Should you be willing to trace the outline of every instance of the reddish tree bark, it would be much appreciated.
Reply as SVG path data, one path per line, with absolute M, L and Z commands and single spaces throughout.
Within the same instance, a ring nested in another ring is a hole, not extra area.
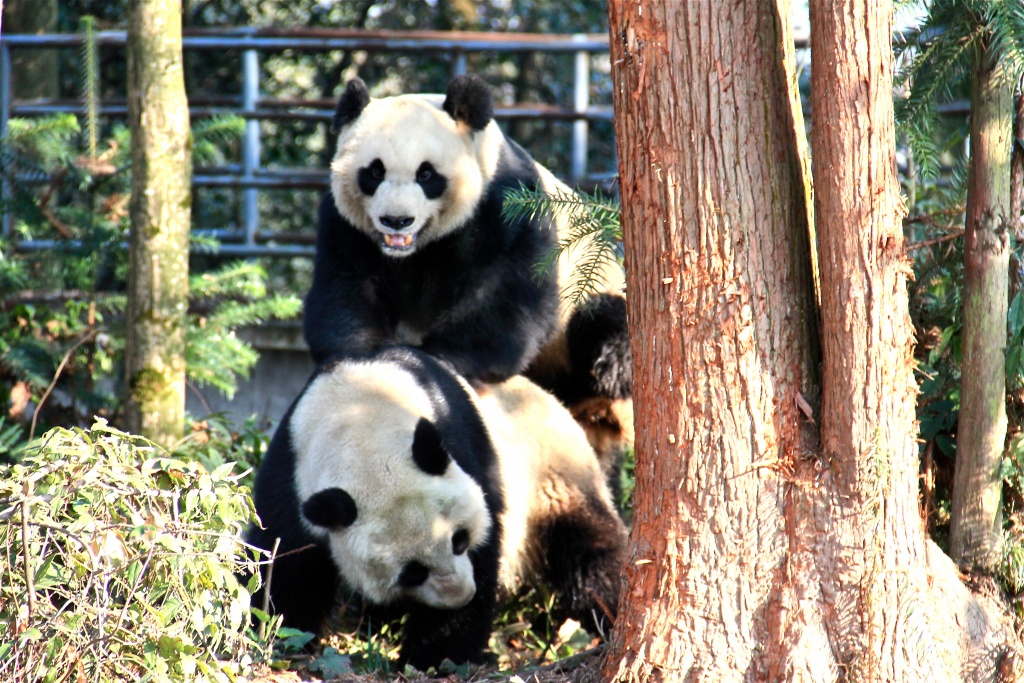
M 892 114 L 891 5 L 883 1 L 812 2 L 815 172 L 821 291 L 820 329 L 812 281 L 811 234 L 787 2 L 611 0 L 609 9 L 630 321 L 635 362 L 636 450 L 635 519 L 619 614 L 604 665 L 603 680 L 682 681 L 992 680 L 1007 651 L 1007 633 L 973 600 L 948 559 L 926 540 L 917 505 L 912 339 L 905 282 L 910 270 L 901 235 Z

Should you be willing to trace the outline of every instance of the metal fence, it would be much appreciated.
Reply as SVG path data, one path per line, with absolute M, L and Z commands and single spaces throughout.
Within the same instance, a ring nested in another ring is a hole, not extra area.
M 260 59 L 264 54 L 291 50 L 300 53 L 363 50 L 371 52 L 428 53 L 447 57 L 452 77 L 466 71 L 467 54 L 483 52 L 510 53 L 566 53 L 574 55 L 572 102 L 566 106 L 519 103 L 494 109 L 497 119 L 546 119 L 572 122 L 570 182 L 579 183 L 588 177 L 588 123 L 612 118 L 611 105 L 590 102 L 591 59 L 607 55 L 609 48 L 607 35 L 581 34 L 556 35 L 429 31 L 372 31 L 333 29 L 306 29 L 230 28 L 186 30 L 182 42 L 184 51 L 211 51 L 238 50 L 242 56 L 241 92 L 238 96 L 190 97 L 190 112 L 193 119 L 227 111 L 235 112 L 246 119 L 240 164 L 214 169 L 198 169 L 192 178 L 195 188 L 237 188 L 241 194 L 238 225 L 211 231 L 221 240 L 220 254 L 228 256 L 312 255 L 312 235 L 279 234 L 260 230 L 259 194 L 273 189 L 322 189 L 327 187 L 327 169 L 270 169 L 261 163 L 261 120 L 296 119 L 331 122 L 335 101 L 322 99 L 290 100 L 260 96 Z M 11 51 L 46 48 L 77 49 L 84 39 L 80 34 L 23 35 L 6 33 L 0 37 L 0 138 L 6 131 L 6 123 L 11 116 L 36 116 L 81 110 L 81 102 L 67 100 L 21 101 L 11 98 Z M 123 49 L 127 38 L 125 31 L 103 31 L 95 34 L 99 47 Z M 125 101 L 103 101 L 101 110 L 105 116 L 127 116 Z M 969 103 L 957 102 L 940 106 L 941 113 L 960 117 L 969 112 Z M 19 249 L 45 249 L 56 245 L 48 240 L 22 241 L 15 243 Z M 11 215 L 2 216 L 4 237 L 12 238 Z M 806 34 L 795 38 L 796 49 L 805 51 L 810 40 Z
M 261 232 L 258 205 L 259 192 L 271 189 L 327 188 L 327 169 L 267 169 L 261 163 L 261 121 L 276 119 L 304 119 L 329 123 L 333 116 L 335 102 L 322 99 L 292 100 L 260 97 L 260 58 L 267 53 L 290 50 L 301 53 L 359 50 L 378 52 L 428 53 L 447 56 L 452 77 L 466 72 L 466 54 L 477 52 L 512 52 L 569 53 L 575 56 L 571 106 L 520 103 L 495 108 L 495 118 L 506 120 L 521 118 L 572 121 L 570 177 L 575 183 L 587 177 L 588 122 L 612 119 L 611 106 L 590 103 L 590 76 L 591 58 L 608 53 L 607 35 L 554 35 L 424 31 L 381 31 L 237 28 L 188 30 L 182 40 L 184 51 L 240 51 L 242 67 L 241 92 L 238 96 L 190 98 L 190 112 L 193 119 L 231 110 L 246 119 L 240 164 L 216 169 L 198 169 L 193 178 L 194 187 L 235 187 L 241 191 L 240 225 L 215 231 L 222 242 L 219 253 L 228 256 L 311 255 L 309 236 L 286 236 Z M 51 48 L 75 49 L 83 45 L 81 34 L 56 34 L 40 35 L 6 34 L 0 36 L 0 138 L 5 134 L 8 118 L 81 111 L 81 102 L 67 100 L 21 101 L 13 99 L 11 88 L 11 51 L 16 50 Z M 99 48 L 124 48 L 128 37 L 124 31 L 105 31 L 94 34 Z M 126 101 L 102 101 L 103 116 L 127 116 Z M 18 241 L 18 249 L 40 249 L 55 246 L 51 241 Z M 3 216 L 3 235 L 11 239 L 11 216 Z

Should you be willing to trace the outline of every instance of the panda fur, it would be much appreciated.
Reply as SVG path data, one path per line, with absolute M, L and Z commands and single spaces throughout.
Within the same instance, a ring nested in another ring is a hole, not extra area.
M 250 529 L 249 540 L 255 547 L 276 551 L 269 587 L 271 612 L 282 614 L 285 625 L 320 634 L 334 606 L 340 580 L 357 592 L 365 602 L 406 613 L 401 658 L 421 670 L 449 659 L 456 663 L 479 659 L 488 643 L 498 594 L 541 580 L 557 593 L 562 614 L 586 622 L 615 611 L 627 533 L 612 504 L 598 464 L 582 430 L 556 399 L 520 375 L 479 394 L 439 361 L 413 348 L 393 347 L 366 358 L 341 360 L 318 370 L 279 426 L 257 475 L 253 500 L 263 526 Z
M 445 95 L 411 94 L 373 99 L 361 79 L 350 80 L 339 99 L 333 126 L 339 134 L 331 171 L 331 187 L 320 206 L 313 281 L 304 306 L 304 336 L 317 365 L 334 356 L 367 353 L 389 343 L 411 344 L 447 361 L 472 384 L 498 382 L 523 371 L 579 414 L 585 427 L 599 420 L 625 434 L 631 433 L 631 410 L 619 426 L 596 416 L 626 413 L 632 378 L 625 317 L 624 276 L 618 264 L 608 263 L 594 278 L 602 303 L 579 311 L 559 304 L 559 293 L 568 286 L 576 258 L 588 251 L 585 243 L 563 254 L 555 271 L 538 277 L 536 266 L 569 232 L 566 217 L 542 215 L 511 221 L 501 214 L 506 193 L 522 186 L 568 196 L 571 190 L 503 133 L 494 119 L 489 87 L 475 75 L 454 78 Z

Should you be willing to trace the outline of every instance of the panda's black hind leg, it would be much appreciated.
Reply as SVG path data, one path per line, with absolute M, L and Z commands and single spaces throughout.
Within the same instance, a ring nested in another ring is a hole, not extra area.
M 625 297 L 616 294 L 603 293 L 594 295 L 574 311 L 567 324 L 566 335 L 572 379 L 568 384 L 577 395 L 559 396 L 564 401 L 570 405 L 592 397 L 598 397 L 614 401 L 631 397 L 633 380 L 632 373 L 632 355 L 629 340 Z
M 614 619 L 621 585 L 621 571 L 625 556 L 627 532 L 617 513 L 600 498 L 594 495 L 582 505 L 575 506 L 568 512 L 548 521 L 542 531 L 542 541 L 546 550 L 544 580 L 557 592 L 561 615 L 578 620 L 585 626 L 595 625 L 606 628 L 609 621 Z

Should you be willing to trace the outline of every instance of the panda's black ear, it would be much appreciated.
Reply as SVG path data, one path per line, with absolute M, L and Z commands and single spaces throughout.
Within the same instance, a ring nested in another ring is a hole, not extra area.
M 450 456 L 444 448 L 440 433 L 437 428 L 431 421 L 421 417 L 416 425 L 412 450 L 413 460 L 420 469 L 428 474 L 439 476 L 444 474 L 450 461 Z
M 343 127 L 356 119 L 367 105 L 370 100 L 368 89 L 364 82 L 359 77 L 349 80 L 338 102 L 331 129 L 333 133 L 339 132 Z
M 461 75 L 451 81 L 448 87 L 443 108 L 451 117 L 457 121 L 465 123 L 473 130 L 483 130 L 493 118 L 493 103 L 490 88 L 482 79 L 474 75 Z
M 311 524 L 333 530 L 349 527 L 357 519 L 357 510 L 355 501 L 347 491 L 339 488 L 329 488 L 319 491 L 304 502 L 301 507 L 302 514 Z

